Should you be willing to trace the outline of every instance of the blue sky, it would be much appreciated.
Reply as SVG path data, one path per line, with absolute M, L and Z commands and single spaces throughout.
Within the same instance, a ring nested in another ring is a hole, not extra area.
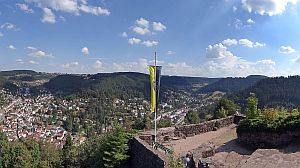
M 29 69 L 45 72 L 84 73 L 91 73 L 125 71 L 132 71 L 148 73 L 147 65 L 152 64 L 155 50 L 158 54 L 159 63 L 163 66 L 162 74 L 171 75 L 200 76 L 212 77 L 243 76 L 254 74 L 259 74 L 271 76 L 288 75 L 295 75 L 300 73 L 300 37 L 300 17 L 298 0 L 200 0 L 166 0 L 162 1 L 158 0 L 0 0 L 0 70 Z

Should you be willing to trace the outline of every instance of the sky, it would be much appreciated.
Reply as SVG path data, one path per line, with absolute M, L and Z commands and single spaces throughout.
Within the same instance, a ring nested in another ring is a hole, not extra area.
M 148 73 L 148 65 L 153 64 L 154 52 L 157 52 L 158 64 L 163 66 L 162 73 L 167 75 L 215 77 L 242 77 L 250 75 L 284 76 L 300 74 L 300 6 L 299 0 L 150 0 L 0 0 L 0 70 L 28 69 L 43 72 L 74 73 L 84 74 L 89 73 L 120 72 L 127 71 Z

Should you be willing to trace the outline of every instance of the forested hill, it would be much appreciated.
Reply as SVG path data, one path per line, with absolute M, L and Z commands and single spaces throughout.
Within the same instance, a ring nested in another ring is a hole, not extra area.
M 245 104 L 246 100 L 249 95 L 250 91 L 256 94 L 259 100 L 259 107 L 262 108 L 266 106 L 270 106 L 274 107 L 281 106 L 289 108 L 298 107 L 299 109 L 300 105 L 300 76 L 291 76 L 289 77 L 283 77 L 267 78 L 262 80 L 258 82 L 254 85 L 246 89 L 234 94 L 230 95 L 229 94 L 229 98 L 234 100 L 236 102 L 241 105 Z
M 48 81 L 53 77 L 57 75 L 56 74 L 48 73 L 37 72 L 30 70 L 14 70 L 10 71 L 0 71 L 0 88 L 5 88 L 11 91 L 15 91 L 19 89 L 17 88 L 24 87 L 29 87 L 36 86 Z
M 215 91 L 219 91 L 224 92 L 229 94 L 237 92 L 247 88 L 254 85 L 259 81 L 268 77 L 264 76 L 256 75 L 252 75 L 245 78 L 234 78 L 230 77 L 226 78 L 223 78 L 214 83 L 210 85 L 208 85 L 199 89 L 199 92 L 203 93 L 207 93 Z
M 150 86 L 149 79 L 149 75 L 141 73 L 127 72 L 121 72 L 117 73 L 101 73 L 93 75 L 62 75 L 52 78 L 47 84 L 43 85 L 53 93 L 63 95 L 80 94 L 83 96 L 96 97 L 103 96 L 108 98 L 112 97 L 129 98 L 136 96 L 142 96 L 149 97 Z M 188 89 L 188 90 L 206 85 L 215 82 L 220 79 L 214 78 L 190 77 L 166 76 L 162 76 L 161 81 L 161 89 L 163 90 L 167 88 L 172 89 Z

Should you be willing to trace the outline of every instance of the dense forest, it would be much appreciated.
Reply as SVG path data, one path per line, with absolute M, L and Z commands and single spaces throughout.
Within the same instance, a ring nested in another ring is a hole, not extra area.
M 258 104 L 259 108 L 263 108 L 266 106 L 271 107 L 275 107 L 280 106 L 285 107 L 289 109 L 292 109 L 296 107 L 300 107 L 300 77 L 298 76 L 290 76 L 288 77 L 281 77 L 267 78 L 262 80 L 258 82 L 254 85 L 239 92 L 228 96 L 229 98 L 233 100 L 244 108 L 246 103 L 246 98 L 249 97 L 249 93 L 251 92 L 256 94 L 259 100 L 260 100 Z
M 79 95 L 85 97 L 95 97 L 118 98 L 125 99 L 135 97 L 141 97 L 148 98 L 150 89 L 149 76 L 145 74 L 139 73 L 121 72 L 123 73 L 104 73 L 92 75 L 61 75 L 53 78 L 47 83 L 43 86 L 53 93 L 60 95 L 70 95 L 74 94 Z M 161 89 L 162 93 L 165 89 L 174 89 L 176 90 L 181 89 L 190 91 L 199 87 L 213 83 L 220 79 L 216 78 L 189 77 L 170 76 L 162 76 L 161 81 Z
M 199 92 L 203 93 L 207 93 L 217 91 L 219 91 L 227 93 L 234 93 L 242 90 L 254 85 L 259 81 L 263 79 L 268 78 L 266 76 L 252 75 L 245 78 L 231 78 L 233 77 L 223 78 L 221 79 L 216 82 L 206 86 L 199 89 Z
M 22 139 L 14 141 L 8 141 L 4 134 L 0 133 L 0 168 L 72 168 L 88 168 L 105 167 L 110 168 L 117 167 L 123 164 L 125 164 L 129 156 L 128 153 L 128 140 L 134 135 L 133 131 L 126 130 L 120 126 L 116 126 L 115 130 L 109 133 L 104 134 L 100 136 L 95 136 L 90 138 L 85 142 L 79 146 L 74 146 L 69 135 L 67 138 L 66 143 L 62 149 L 57 148 L 51 144 L 41 142 L 37 142 L 33 140 L 24 140 Z

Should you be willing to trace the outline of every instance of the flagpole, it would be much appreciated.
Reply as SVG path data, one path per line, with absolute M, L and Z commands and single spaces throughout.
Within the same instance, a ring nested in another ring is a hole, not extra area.
M 157 102 L 156 104 L 157 100 L 155 98 L 156 103 L 155 101 L 155 114 L 154 118 L 155 128 L 155 138 L 154 140 L 156 143 L 157 139 Z M 154 62 L 155 68 L 155 95 L 157 92 L 157 86 L 156 81 L 157 83 L 156 77 L 157 73 L 156 60 L 157 59 L 156 52 L 155 53 L 155 58 Z

